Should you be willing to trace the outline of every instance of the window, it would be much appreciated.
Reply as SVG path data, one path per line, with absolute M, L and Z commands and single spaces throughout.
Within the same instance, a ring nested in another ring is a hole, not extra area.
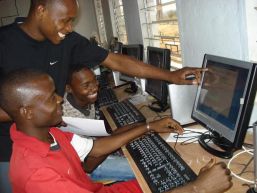
M 178 68 L 182 67 L 181 50 L 179 34 L 178 21 L 176 13 L 176 1 L 172 0 L 145 0 L 141 1 L 138 1 L 139 10 L 143 36 L 144 40 L 144 46 L 152 46 L 157 47 L 166 48 L 170 49 L 171 53 L 171 66 Z
M 99 32 L 100 40 L 99 44 L 103 47 L 107 47 L 104 45 L 108 43 L 107 42 L 106 32 L 104 20 L 102 8 L 101 0 L 94 0 L 95 7 L 97 20 L 98 28 Z
M 118 41 L 124 43 L 122 44 L 127 44 L 127 34 L 126 29 L 124 16 L 123 5 L 122 0 L 111 0 L 113 10 L 114 24 L 115 29 L 117 37 L 118 37 Z

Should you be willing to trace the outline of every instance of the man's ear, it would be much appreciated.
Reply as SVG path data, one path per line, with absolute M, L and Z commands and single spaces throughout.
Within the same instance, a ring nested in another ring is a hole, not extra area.
M 65 89 L 67 93 L 72 93 L 72 87 L 71 89 L 70 85 L 66 84 L 66 85 Z
M 21 107 L 20 110 L 20 115 L 26 119 L 30 120 L 30 118 L 31 120 L 33 116 L 32 109 L 29 107 Z
M 38 5 L 36 8 L 36 16 L 40 19 L 42 19 L 44 15 L 46 12 L 46 7 L 43 5 Z

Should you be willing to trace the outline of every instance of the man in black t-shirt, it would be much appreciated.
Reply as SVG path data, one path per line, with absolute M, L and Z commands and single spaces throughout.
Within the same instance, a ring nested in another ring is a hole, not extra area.
M 72 23 L 77 14 L 78 5 L 76 0 L 51 0 L 32 0 L 30 10 L 28 16 L 23 23 L 19 24 L 16 23 L 0 28 L 0 68 L 3 68 L 5 72 L 20 68 L 33 68 L 45 71 L 52 76 L 56 85 L 58 94 L 63 95 L 69 66 L 71 64 L 77 65 L 82 64 L 87 64 L 89 68 L 101 64 L 108 68 L 122 72 L 122 73 L 132 75 L 137 77 L 159 79 L 167 81 L 171 83 L 180 84 L 197 84 L 200 80 L 202 69 L 196 68 L 184 68 L 173 72 L 157 68 L 126 56 L 110 53 L 106 50 L 90 43 L 89 40 L 75 32 L 73 32 Z M 194 80 L 186 80 L 186 76 L 193 73 L 197 78 Z M 133 68 L 127 68 L 127 66 L 133 66 Z M 4 120 L 1 115 L 0 120 Z
M 78 8 L 78 2 L 75 0 L 31 0 L 31 4 L 28 16 L 24 22 L 20 24 L 16 23 L 6 26 L 0 28 L 0 69 L 5 73 L 16 69 L 25 68 L 37 69 L 48 73 L 53 78 L 58 95 L 63 96 L 66 82 L 70 65 L 77 65 L 86 64 L 89 69 L 100 64 L 106 67 L 135 77 L 144 78 L 160 79 L 175 84 L 197 84 L 200 82 L 201 72 L 206 69 L 194 68 L 184 68 L 173 72 L 157 68 L 126 56 L 110 53 L 106 50 L 90 43 L 89 40 L 75 32 L 73 32 L 72 23 L 77 14 Z M 0 122 L 6 122 L 6 125 L 0 125 L 0 161 L 9 161 L 11 150 L 11 143 L 9 133 L 9 127 L 11 120 L 7 114 L 0 108 Z M 203 184 L 199 183 L 197 187 L 201 190 L 205 187 L 211 188 L 213 193 L 219 192 L 222 190 L 211 181 L 207 184 Z M 186 80 L 187 75 L 195 75 L 195 80 Z M 217 170 L 212 170 L 212 172 L 217 173 Z M 133 68 L 128 68 L 128 66 L 133 66 Z M 227 186 L 232 186 L 229 182 Z M 206 174 L 210 174 L 209 170 Z
M 200 80 L 202 69 L 196 68 L 185 68 L 175 71 L 165 71 L 126 56 L 110 53 L 106 50 L 90 43 L 89 40 L 75 32 L 73 32 L 72 23 L 77 14 L 78 8 L 78 4 L 76 0 L 31 0 L 31 4 L 28 16 L 23 23 L 19 24 L 16 23 L 6 26 L 0 28 L 0 67 L 5 73 L 20 68 L 31 68 L 41 70 L 51 75 L 55 82 L 58 95 L 63 96 L 69 65 L 74 64 L 74 65 L 87 64 L 89 68 L 93 67 L 100 64 L 106 67 L 132 76 L 165 80 L 171 83 L 180 84 L 198 84 Z M 0 107 L 0 122 L 6 122 L 0 125 L 0 161 L 9 161 L 11 153 L 11 143 L 9 135 L 10 118 Z M 186 75 L 195 74 L 195 80 L 186 80 Z M 133 68 L 127 68 L 127 66 L 133 66 Z
M 78 8 L 78 4 L 77 0 L 31 0 L 31 4 L 28 16 L 23 23 L 19 24 L 16 23 L 6 26 L 0 28 L 0 70 L 6 73 L 16 69 L 25 68 L 31 68 L 40 70 L 48 73 L 53 79 L 55 83 L 56 91 L 59 95 L 63 96 L 67 77 L 70 65 L 77 65 L 86 64 L 89 69 L 100 64 L 106 67 L 135 77 L 144 78 L 160 79 L 175 84 L 197 84 L 200 82 L 201 74 L 205 69 L 195 68 L 184 68 L 173 72 L 157 68 L 126 56 L 110 53 L 106 50 L 90 43 L 89 40 L 73 31 L 72 24 L 77 14 Z M 11 143 L 9 133 L 9 127 L 11 120 L 7 114 L 0 108 L 0 122 L 6 122 L 0 125 L 0 161 L 9 161 L 11 153 Z M 205 191 L 206 186 L 212 193 L 216 193 L 221 191 L 220 187 L 216 186 L 212 181 L 206 184 L 201 184 L 201 177 L 198 186 L 199 190 Z M 211 174 L 218 174 L 217 169 L 209 171 L 203 171 L 202 179 Z M 186 79 L 187 75 L 195 75 L 195 80 L 189 80 Z M 230 179 L 227 187 L 231 186 Z M 128 68 L 128 66 L 133 66 L 133 68 Z M 195 188 L 193 191 L 198 192 Z M 224 166 L 216 166 L 219 167 L 226 167 Z
M 202 69 L 196 68 L 186 68 L 176 71 L 165 71 L 160 69 L 128 57 L 117 54 L 110 53 L 106 50 L 90 43 L 89 40 L 75 32 L 73 32 L 72 23 L 77 14 L 78 5 L 76 0 L 65 0 L 61 1 L 55 0 L 51 1 L 45 0 L 32 0 L 30 10 L 28 16 L 23 23 L 15 23 L 0 28 L 0 67 L 6 72 L 21 68 L 29 68 L 38 69 L 46 72 L 51 75 L 55 82 L 58 95 L 63 96 L 69 65 L 87 64 L 89 68 L 101 64 L 108 68 L 119 71 L 123 73 L 138 77 L 160 79 L 177 84 L 197 84 L 200 80 Z M 0 122 L 9 120 L 9 117 L 0 108 Z M 9 136 L 9 129 L 4 129 L 0 124 L 0 134 Z M 187 74 L 195 74 L 196 80 L 185 80 Z M 0 161 L 9 159 L 8 152 L 4 157 L 0 156 Z M 1 145 L 0 155 L 2 155 L 1 150 L 6 150 L 5 145 Z M 133 68 L 127 68 L 127 66 L 133 66 Z M 9 140 L 3 143 L 9 143 Z

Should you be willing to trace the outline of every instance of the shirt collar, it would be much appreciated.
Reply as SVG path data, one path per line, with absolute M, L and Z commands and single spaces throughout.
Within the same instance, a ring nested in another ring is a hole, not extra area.
M 66 98 L 67 100 L 73 107 L 86 116 L 89 116 L 90 115 L 91 105 L 92 104 L 90 104 L 85 107 L 81 107 L 78 105 L 77 104 L 74 99 L 73 95 L 69 93 L 67 93 Z
M 17 130 L 16 124 L 13 124 L 11 127 L 10 132 L 11 138 L 14 143 L 14 145 L 16 145 L 19 147 L 23 147 L 29 149 L 34 152 L 38 154 L 43 157 L 46 157 L 48 153 L 50 150 L 50 144 L 43 142 L 34 137 L 30 136 L 27 135 L 22 132 Z

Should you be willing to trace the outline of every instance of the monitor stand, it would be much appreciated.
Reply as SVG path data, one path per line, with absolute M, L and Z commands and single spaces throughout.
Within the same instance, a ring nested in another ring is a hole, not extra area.
M 167 104 L 162 104 L 157 101 L 155 101 L 148 105 L 148 106 L 150 109 L 156 112 L 162 112 L 166 111 L 169 107 L 169 105 Z
M 255 188 L 251 187 L 253 188 L 249 188 L 247 191 L 247 193 L 257 193 L 255 190 Z
M 124 91 L 128 93 L 134 94 L 137 93 L 138 88 L 135 82 L 130 82 L 129 85 L 130 83 L 130 87 L 126 88 L 125 89 Z
M 233 156 L 233 152 L 230 147 L 229 144 L 229 142 L 223 138 L 219 137 L 218 135 L 212 134 L 202 134 L 199 139 L 199 143 L 205 150 L 214 155 L 218 157 L 224 158 L 227 159 L 231 158 Z M 219 150 L 214 147 L 211 147 L 208 143 L 209 141 L 213 141 L 214 144 L 218 146 L 217 147 L 221 148 L 223 150 Z

